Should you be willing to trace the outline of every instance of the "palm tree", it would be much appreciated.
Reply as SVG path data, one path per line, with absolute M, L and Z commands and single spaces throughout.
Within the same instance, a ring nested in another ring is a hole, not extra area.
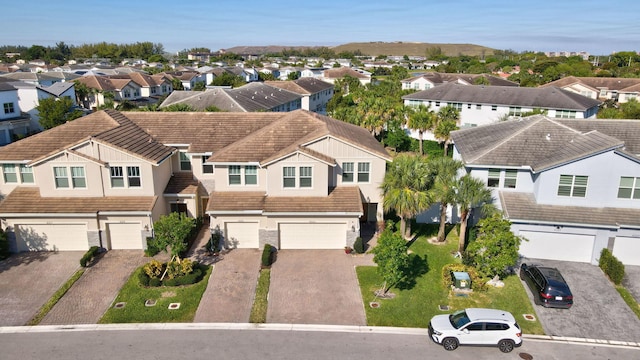
M 454 160 L 448 157 L 439 157 L 431 160 L 430 165 L 432 170 L 433 186 L 430 191 L 432 200 L 440 203 L 440 220 L 439 229 L 437 237 L 437 242 L 443 242 L 445 239 L 445 228 L 448 205 L 456 202 L 455 196 L 456 192 L 456 184 L 457 172 L 463 168 L 463 163 L 457 160 Z
M 449 141 L 450 142 L 450 132 L 458 129 L 457 125 L 460 120 L 460 113 L 458 109 L 451 105 L 448 106 L 441 108 L 437 114 L 437 118 L 436 123 L 433 128 L 434 130 L 434 135 L 439 141 L 444 143 L 444 156 L 447 156 L 448 146 Z
M 460 208 L 461 212 L 460 217 L 461 217 L 458 252 L 463 252 L 466 244 L 466 238 L 467 222 L 470 215 L 474 208 L 481 206 L 482 210 L 485 214 L 497 211 L 492 203 L 492 193 L 485 185 L 483 181 L 466 174 L 457 181 L 455 198 L 455 202 Z
M 407 221 L 428 208 L 431 203 L 427 190 L 428 178 L 428 166 L 424 157 L 406 154 L 400 154 L 389 165 L 383 181 L 381 185 L 383 196 L 383 209 L 387 212 L 393 209 L 400 218 L 400 229 L 401 233 L 405 239 L 409 239 L 411 234 L 411 228 Z
M 407 126 L 411 129 L 417 130 L 419 137 L 419 145 L 420 155 L 423 155 L 423 133 L 433 128 L 436 123 L 437 115 L 428 107 L 421 104 L 417 108 L 413 108 L 409 115 Z

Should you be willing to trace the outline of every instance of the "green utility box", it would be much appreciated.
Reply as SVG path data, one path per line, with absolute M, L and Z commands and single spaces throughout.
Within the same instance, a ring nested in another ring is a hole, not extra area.
M 469 274 L 466 272 L 452 272 L 453 283 L 455 288 L 460 289 L 470 289 L 471 287 L 471 282 Z

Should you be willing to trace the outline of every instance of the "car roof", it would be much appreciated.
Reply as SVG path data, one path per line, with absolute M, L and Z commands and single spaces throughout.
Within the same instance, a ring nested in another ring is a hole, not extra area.
M 506 311 L 497 309 L 475 308 L 468 308 L 464 310 L 471 321 L 485 320 L 496 321 L 498 320 L 510 322 L 515 322 L 515 319 L 512 314 Z
M 558 286 L 563 287 L 567 287 L 566 282 L 561 274 L 556 268 L 546 267 L 537 267 L 540 271 L 547 279 L 549 281 L 549 285 L 556 287 Z

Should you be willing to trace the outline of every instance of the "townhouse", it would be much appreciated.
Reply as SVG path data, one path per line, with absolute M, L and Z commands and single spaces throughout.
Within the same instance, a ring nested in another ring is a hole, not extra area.
M 544 87 L 555 86 L 587 97 L 603 101 L 610 100 L 620 103 L 625 103 L 631 99 L 640 100 L 640 79 L 634 78 L 591 77 L 581 77 L 570 76 L 539 86 Z

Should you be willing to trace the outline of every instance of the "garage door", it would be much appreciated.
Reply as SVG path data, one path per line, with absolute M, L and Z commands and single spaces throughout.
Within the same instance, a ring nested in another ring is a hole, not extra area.
M 87 229 L 85 224 L 23 224 L 19 225 L 15 225 L 16 232 L 17 248 L 18 251 L 85 251 L 89 249 L 87 234 Z
M 107 226 L 110 249 L 142 249 L 143 247 L 141 232 L 141 223 L 109 223 Z
M 281 249 L 343 249 L 346 245 L 346 224 L 342 223 L 316 223 L 312 224 L 306 223 L 286 223 L 279 225 L 280 239 L 280 245 Z
M 591 262 L 595 237 L 590 235 L 567 234 L 557 233 L 526 231 L 521 231 L 520 234 L 530 241 L 522 241 L 520 247 L 520 254 L 525 257 L 532 258 L 569 261 L 584 262 Z
M 614 256 L 624 264 L 627 265 L 640 265 L 640 238 L 626 237 L 616 237 L 612 252 Z
M 233 248 L 259 248 L 258 227 L 258 222 L 225 222 L 226 236 L 225 242 L 227 246 Z

